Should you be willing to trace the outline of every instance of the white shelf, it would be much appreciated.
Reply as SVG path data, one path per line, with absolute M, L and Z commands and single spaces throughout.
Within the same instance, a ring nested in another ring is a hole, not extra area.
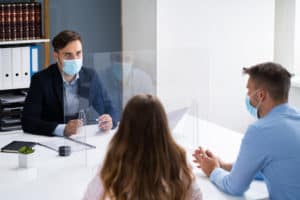
M 12 45 L 25 44 L 40 43 L 45 43 L 50 41 L 50 39 L 36 39 L 32 40 L 16 40 L 4 41 L 0 41 L 0 46 L 3 45 Z

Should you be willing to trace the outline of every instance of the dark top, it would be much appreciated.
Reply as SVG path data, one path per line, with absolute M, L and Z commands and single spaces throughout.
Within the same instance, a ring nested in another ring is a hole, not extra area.
M 66 123 L 64 114 L 63 93 L 63 81 L 62 76 L 58 68 L 57 64 L 51 64 L 48 68 L 37 73 L 32 76 L 29 92 L 26 98 L 22 118 L 22 127 L 25 132 L 41 135 L 53 136 L 53 132 L 58 124 Z M 115 127 L 119 119 L 118 115 L 111 101 L 101 83 L 97 75 L 93 69 L 82 67 L 79 73 L 78 86 L 78 95 L 80 99 L 80 110 L 85 109 L 87 116 L 87 123 L 94 122 L 97 117 L 103 114 L 109 114 L 113 120 L 113 126 Z

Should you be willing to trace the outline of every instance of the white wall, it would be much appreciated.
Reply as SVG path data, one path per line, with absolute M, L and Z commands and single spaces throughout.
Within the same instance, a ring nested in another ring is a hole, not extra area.
M 299 37 L 300 30 L 300 26 L 296 25 L 300 23 L 300 13 L 295 12 L 300 10 L 300 2 L 295 0 L 275 0 L 275 28 L 274 35 L 275 33 L 274 44 L 274 61 L 280 63 L 285 67 L 291 72 L 296 73 L 299 77 L 300 71 L 300 61 L 299 57 L 297 53 L 300 52 L 300 35 Z M 300 109 L 300 88 L 292 86 L 290 92 L 289 100 L 290 104 Z M 298 70 L 294 69 L 298 66 Z
M 123 36 L 122 45 L 123 51 L 132 51 L 135 57 L 135 61 L 134 65 L 140 68 L 152 77 L 154 83 L 156 83 L 156 47 L 157 49 L 156 42 L 156 0 L 122 0 L 122 28 Z
M 289 101 L 291 105 L 295 107 L 299 110 L 300 110 L 300 88 L 292 87 L 290 91 Z
M 224 1 L 218 0 L 165 0 L 161 1 L 137 0 L 123 0 L 122 5 L 123 39 L 123 50 L 138 51 L 137 61 L 150 73 L 157 85 L 157 93 L 168 110 L 192 104 L 198 103 L 200 117 L 206 118 L 224 126 L 243 132 L 252 119 L 245 110 L 244 101 L 246 92 L 245 87 L 245 77 L 241 76 L 242 67 L 249 66 L 260 62 L 274 60 L 288 67 L 293 59 L 290 53 L 292 49 L 291 37 L 293 37 L 291 23 L 284 23 L 283 19 L 289 19 L 292 15 L 295 0 L 288 1 L 284 0 L 228 0 Z M 300 88 L 291 88 L 290 99 L 291 104 L 300 108 Z M 285 57 L 281 54 L 289 56 Z
M 158 57 L 157 74 L 158 94 L 165 104 L 175 107 L 186 104 L 196 98 L 199 103 L 200 114 L 217 123 L 236 130 L 243 132 L 251 120 L 251 117 L 246 112 L 244 104 L 244 100 L 246 92 L 245 87 L 245 81 L 241 73 L 243 67 L 252 65 L 260 62 L 273 60 L 274 4 L 274 0 L 229 0 L 225 1 L 217 0 L 165 0 L 163 1 L 157 1 L 157 41 Z
M 294 27 L 295 21 L 295 0 L 275 0 L 275 14 L 274 45 L 274 61 L 279 63 L 286 67 L 289 71 L 293 71 L 294 61 L 294 47 L 295 31 Z
M 298 0 L 297 2 L 294 0 L 295 1 L 293 5 L 293 1 L 289 1 L 290 5 L 290 6 L 294 6 L 294 14 L 295 18 L 294 23 L 294 32 L 295 42 L 293 47 L 294 47 L 293 57 L 294 61 L 294 67 L 295 69 L 293 70 L 295 74 L 299 77 L 300 77 L 300 60 L 299 56 L 300 52 L 300 3 Z M 300 95 L 299 92 L 298 95 Z

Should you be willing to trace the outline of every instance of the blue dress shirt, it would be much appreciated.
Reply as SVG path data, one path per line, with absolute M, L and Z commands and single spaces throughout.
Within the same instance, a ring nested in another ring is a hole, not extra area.
M 266 183 L 268 190 L 270 199 L 275 200 L 292 200 L 300 199 L 300 113 L 286 104 L 282 104 L 275 107 L 265 116 L 249 126 L 247 131 L 242 141 L 237 159 L 230 172 L 224 170 L 220 168 L 216 168 L 210 175 L 210 179 L 218 188 L 227 193 L 234 195 L 242 195 L 248 188 L 251 182 L 258 173 L 262 175 Z
M 63 98 L 64 102 L 64 115 L 67 116 L 71 116 L 79 112 L 79 103 L 78 88 L 78 84 L 79 74 L 77 74 L 74 80 L 70 81 L 72 82 L 67 82 L 62 75 L 63 80 L 64 94 Z M 58 124 L 53 133 L 54 135 L 59 136 L 64 136 L 64 131 L 66 124 Z

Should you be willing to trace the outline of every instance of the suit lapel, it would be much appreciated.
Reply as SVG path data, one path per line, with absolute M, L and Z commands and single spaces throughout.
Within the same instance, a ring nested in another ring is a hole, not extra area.
M 80 105 L 80 109 L 87 108 L 88 108 L 89 104 L 89 100 L 90 82 L 89 77 L 87 75 L 84 68 L 82 68 L 79 73 L 78 86 L 78 90 Z
M 53 84 L 54 90 L 59 101 L 60 105 L 60 106 L 63 110 L 63 83 L 61 75 L 61 73 L 59 72 L 57 64 L 54 65 L 53 73 L 53 77 L 52 75 L 53 80 Z

